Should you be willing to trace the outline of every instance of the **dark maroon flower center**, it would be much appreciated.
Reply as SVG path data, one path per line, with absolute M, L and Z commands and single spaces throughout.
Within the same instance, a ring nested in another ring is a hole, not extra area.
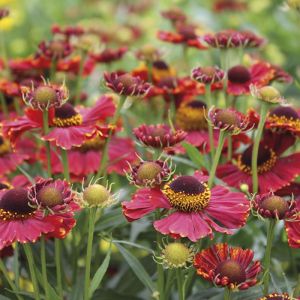
M 203 101 L 199 100 L 193 100 L 195 101 L 191 101 L 186 105 L 189 107 L 197 109 L 204 109 L 206 108 L 206 104 Z
M 180 176 L 171 182 L 170 187 L 173 191 L 177 193 L 181 192 L 185 194 L 193 195 L 197 195 L 200 194 L 205 191 L 205 188 L 202 183 L 192 176 Z
M 160 70 L 168 70 L 169 68 L 169 66 L 164 61 L 160 60 L 157 60 L 153 62 L 153 67 Z
M 29 206 L 29 202 L 28 193 L 26 189 L 20 188 L 14 188 L 4 193 L 0 201 L 0 209 L 13 213 L 22 214 L 27 214 L 33 212 L 34 210 L 33 208 Z
M 274 195 L 270 195 L 272 196 L 267 197 L 261 202 L 260 207 L 271 212 L 273 212 L 277 211 L 279 219 L 280 218 L 282 218 L 288 210 L 289 208 L 287 201 L 286 201 L 281 197 Z
M 240 125 L 240 121 L 238 116 L 237 113 L 231 110 L 227 109 L 225 109 L 217 111 L 216 115 L 215 119 L 216 118 L 217 123 L 221 123 L 224 125 L 229 126 L 233 126 L 237 127 Z
M 115 83 L 116 85 L 121 84 L 126 88 L 129 88 L 136 84 L 136 79 L 132 76 L 129 74 L 124 74 L 122 75 L 117 78 L 116 77 Z
M 0 145 L 4 144 L 4 140 L 2 136 L 0 136 Z
M 245 281 L 246 279 L 246 273 L 242 266 L 236 261 L 231 259 L 228 260 L 221 263 L 220 263 L 215 271 L 215 276 L 219 275 L 221 277 L 219 278 L 227 277 L 230 283 L 239 284 Z
M 72 105 L 68 103 L 66 103 L 60 107 L 55 109 L 55 117 L 61 119 L 67 119 L 72 118 L 72 117 L 77 115 L 79 113 L 77 113 Z
M 293 119 L 295 120 L 300 119 L 299 115 L 298 115 L 297 111 L 290 107 L 286 106 L 280 106 L 271 111 L 270 116 L 272 116 L 274 115 L 278 117 L 286 117 L 288 119 Z
M 237 65 L 239 66 L 232 67 L 232 68 L 228 70 L 228 78 L 230 82 L 235 83 L 242 84 L 248 82 L 251 78 L 251 74 L 247 68 L 241 65 Z
M 63 195 L 61 191 L 55 187 L 53 186 L 45 186 L 39 190 L 36 197 L 38 202 L 45 206 L 52 207 L 61 204 L 63 204 Z
M 271 159 L 271 152 L 269 148 L 260 146 L 259 148 L 258 155 L 258 161 L 257 159 L 258 166 L 262 165 L 267 162 Z M 243 164 L 251 168 L 252 156 L 252 151 L 253 147 L 251 146 L 247 148 L 242 155 L 241 160 Z
M 4 183 L 0 183 L 0 190 L 8 189 L 10 187 L 8 185 Z

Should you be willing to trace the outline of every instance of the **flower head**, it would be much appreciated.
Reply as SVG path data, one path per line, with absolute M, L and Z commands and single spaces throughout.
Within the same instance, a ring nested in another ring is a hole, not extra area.
M 187 134 L 182 130 L 177 130 L 173 131 L 170 127 L 164 124 L 159 124 L 157 125 L 142 125 L 134 129 L 133 131 L 137 139 L 146 146 L 150 146 L 156 148 L 161 148 L 170 147 L 184 140 Z
M 166 19 L 170 20 L 172 23 L 183 22 L 185 21 L 187 17 L 183 11 L 182 10 L 182 9 L 176 7 L 168 10 L 166 10 L 161 12 L 161 15 Z
M 131 167 L 130 165 L 130 173 L 127 173 L 127 177 L 131 183 L 141 187 L 152 187 L 159 186 L 165 181 L 169 180 L 172 172 L 168 165 L 166 161 L 156 160 L 154 161 L 141 161 L 138 165 Z
M 47 41 L 43 41 L 39 44 L 38 48 L 38 55 L 41 55 L 51 60 L 56 60 L 68 57 L 72 52 L 72 48 L 69 42 L 61 39 L 56 40 Z
M 149 62 L 158 60 L 160 58 L 161 54 L 159 50 L 151 44 L 146 44 L 136 51 L 136 57 L 141 60 L 143 60 Z
M 254 252 L 249 249 L 244 250 L 238 247 L 230 247 L 225 243 L 223 244 L 217 244 L 196 254 L 194 261 L 194 266 L 197 270 L 197 274 L 205 279 L 214 283 L 214 284 L 234 290 L 238 289 L 241 290 L 247 289 L 256 284 L 258 280 L 257 277 L 261 270 L 261 265 L 259 261 L 253 261 Z
M 263 297 L 258 299 L 259 300 L 291 300 L 295 299 L 290 297 L 287 293 L 280 294 L 278 293 L 272 293 L 270 294 L 269 294 Z
M 206 43 L 210 46 L 214 48 L 226 49 L 227 48 L 236 48 L 240 47 L 247 48 L 256 48 L 260 46 L 264 43 L 264 40 L 253 33 L 249 31 L 224 30 L 219 32 L 215 34 L 208 34 L 204 36 L 204 39 Z
M 173 242 L 171 243 L 166 243 L 168 244 L 163 243 L 163 246 L 159 248 L 161 248 L 161 253 L 162 254 L 154 256 L 156 261 L 164 266 L 164 268 L 168 269 L 185 268 L 191 265 L 193 262 L 194 257 L 195 253 L 193 247 L 190 247 L 180 242 Z
M 201 83 L 207 84 L 211 84 L 219 82 L 224 78 L 224 71 L 217 67 L 199 67 L 194 69 L 193 68 L 191 77 L 195 80 Z
M 255 87 L 257 86 L 251 85 L 250 87 L 251 93 L 253 96 L 262 101 L 271 104 L 275 104 L 282 103 L 285 101 L 284 100 L 281 96 L 279 91 L 275 88 L 271 86 L 264 86 L 260 88 Z
M 209 110 L 208 115 L 209 120 L 213 125 L 214 127 L 227 132 L 233 135 L 239 134 L 239 133 L 248 129 L 248 122 L 247 118 L 243 114 L 239 112 L 234 109 L 229 108 L 227 109 L 220 109 L 213 107 Z
M 106 82 L 106 86 L 108 87 L 115 92 L 121 95 L 130 96 L 143 96 L 147 94 L 151 86 L 147 83 L 143 82 L 140 78 L 134 77 L 131 75 L 127 73 L 121 74 L 115 73 L 117 72 L 107 73 L 108 72 L 104 73 L 104 77 Z
M 286 219 L 293 218 L 297 213 L 295 201 L 288 201 L 283 198 L 272 193 L 261 195 L 256 195 L 253 201 L 252 206 L 255 211 L 261 216 L 265 218 L 282 219 Z
M 94 60 L 95 62 L 100 63 L 111 63 L 115 61 L 119 60 L 124 56 L 127 51 L 127 47 L 121 47 L 117 49 L 108 49 L 110 48 L 105 49 L 99 53 L 92 53 L 90 54 L 90 58 Z
M 27 87 L 22 87 L 22 96 L 25 103 L 29 106 L 35 109 L 46 110 L 52 107 L 60 107 L 68 100 L 69 94 L 68 90 L 64 84 L 59 87 L 53 85 L 45 81 L 44 84 L 34 87 L 32 84 L 31 88 Z
M 104 186 L 100 184 L 96 183 L 94 183 L 85 188 L 82 193 L 80 199 L 86 207 L 106 207 L 114 203 L 115 201 L 112 195 L 111 194 L 111 188 L 107 186 Z

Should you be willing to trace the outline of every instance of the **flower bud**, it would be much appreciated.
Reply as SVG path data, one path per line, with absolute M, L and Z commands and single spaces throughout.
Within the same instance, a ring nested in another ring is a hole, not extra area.
M 98 184 L 92 184 L 85 189 L 83 193 L 83 201 L 90 207 L 98 206 L 99 207 L 104 207 L 108 205 L 111 201 L 111 197 L 110 192 L 105 186 Z

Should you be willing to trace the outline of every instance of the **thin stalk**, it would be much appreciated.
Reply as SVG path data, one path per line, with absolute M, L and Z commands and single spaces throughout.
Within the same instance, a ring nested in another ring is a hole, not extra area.
M 227 140 L 228 145 L 227 148 L 228 146 L 227 153 L 227 160 L 230 161 L 232 160 L 232 146 L 233 146 L 232 142 L 233 144 L 232 140 L 232 136 L 230 135 L 228 135 Z
M 85 272 L 84 291 L 84 300 L 89 300 L 90 298 L 89 294 L 90 282 L 90 272 L 91 268 L 92 250 L 93 242 L 94 230 L 95 222 L 97 209 L 95 208 L 90 208 L 89 213 L 89 218 L 88 237 L 87 249 L 86 258 L 86 262 L 85 266 L 86 266 Z
M 53 81 L 54 81 L 55 77 L 56 70 L 57 66 L 57 60 L 55 57 L 54 60 L 53 58 L 51 62 L 50 73 L 50 80 Z
M 42 272 L 43 286 L 44 284 L 45 298 L 46 300 L 50 299 L 49 296 L 48 282 L 47 275 L 46 255 L 45 237 L 42 237 L 41 240 L 41 258 Z
M 221 130 L 220 129 L 218 144 L 216 152 L 214 158 L 212 166 L 210 171 L 210 175 L 208 180 L 208 184 L 209 188 L 211 188 L 213 183 L 217 167 L 219 162 L 223 147 L 225 139 L 225 131 Z
M 79 67 L 79 71 L 77 77 L 76 87 L 75 98 L 75 106 L 79 104 L 80 100 L 80 96 L 82 84 L 82 78 L 84 66 L 84 63 L 86 58 L 86 54 L 82 53 Z
M 61 247 L 59 238 L 54 240 L 55 248 L 55 258 L 56 272 L 57 286 L 57 290 L 62 300 L 63 298 L 63 294 L 62 281 L 62 277 L 61 260 Z
M 47 160 L 47 173 L 48 177 L 51 177 L 52 172 L 51 161 L 51 156 L 50 143 L 49 141 L 45 141 L 46 154 Z M 49 130 L 49 114 L 48 110 L 43 110 L 43 131 L 45 135 L 48 134 Z
M 14 283 L 10 278 L 7 271 L 4 263 L 2 259 L 0 259 L 0 270 L 1 272 L 4 276 L 10 287 L 14 292 L 16 297 L 17 297 L 18 300 L 22 300 L 24 298 L 19 295 L 18 294 L 18 289 L 16 285 Z
M 62 148 L 61 149 L 61 157 L 63 166 L 63 170 L 64 178 L 68 181 L 70 181 L 69 164 L 68 159 L 68 154 L 66 150 Z
M 26 243 L 22 246 L 24 246 L 25 255 L 26 255 L 28 263 L 30 274 L 33 286 L 34 296 L 36 300 L 40 300 L 40 295 L 39 288 L 35 271 L 35 267 L 34 262 L 32 251 L 30 245 L 31 244 Z
M 275 230 L 276 225 L 277 221 L 276 219 L 270 219 L 268 228 L 267 237 L 267 241 L 265 254 L 264 259 L 264 266 L 265 272 L 263 281 L 264 287 L 263 289 L 264 295 L 267 295 L 269 290 L 270 275 L 270 273 L 271 254 L 273 242 Z
M 15 281 L 14 279 L 17 290 L 19 290 L 19 280 L 20 276 L 19 263 L 19 246 L 18 242 L 15 243 L 14 254 L 13 266 Z
M 176 270 L 177 283 L 177 287 L 178 291 L 179 300 L 185 300 L 184 285 L 183 286 L 182 270 L 178 268 Z
M 231 298 L 231 293 L 230 289 L 226 288 L 225 287 L 224 294 L 224 300 L 230 300 Z
M 211 155 L 212 160 L 213 158 L 215 153 L 215 149 L 213 135 L 213 127 L 208 121 L 209 142 L 210 149 Z M 206 85 L 205 88 L 205 93 L 207 109 L 210 109 L 212 106 L 211 91 L 211 87 L 210 85 Z
M 101 177 L 105 175 L 107 169 L 108 153 L 108 148 L 112 135 L 112 131 L 111 129 L 109 135 L 106 140 L 103 148 L 102 157 L 100 163 L 99 169 L 96 176 L 96 179 Z M 112 118 L 111 124 L 112 128 L 114 128 L 120 116 L 121 110 L 126 99 L 126 96 L 122 95 L 119 100 L 113 119 Z
M 14 107 L 18 115 L 21 115 L 21 110 L 19 101 L 17 97 L 14 97 L 13 101 L 14 103 Z
M 0 99 L 2 111 L 6 119 L 9 116 L 7 104 L 4 96 L 3 93 L 0 92 Z
M 153 68 L 152 61 L 147 61 L 146 63 L 147 71 L 148 81 L 151 83 L 153 83 Z
M 264 126 L 267 116 L 268 108 L 268 104 L 266 103 L 262 103 L 260 114 L 260 119 L 257 130 L 254 140 L 254 143 L 252 153 L 252 159 L 251 163 L 252 177 L 253 193 L 257 193 L 258 191 L 258 169 L 257 171 L 258 161 L 257 163 L 258 156 L 259 146 Z

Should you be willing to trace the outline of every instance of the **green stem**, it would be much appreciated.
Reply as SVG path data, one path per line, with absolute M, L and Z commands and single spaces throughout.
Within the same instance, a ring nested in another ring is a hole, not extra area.
M 177 287 L 178 291 L 179 300 L 185 300 L 184 288 L 182 275 L 182 270 L 178 268 L 176 270 L 177 283 Z
M 14 103 L 14 107 L 18 115 L 21 115 L 22 114 L 21 111 L 19 100 L 17 97 L 14 97 L 13 101 Z
M 22 300 L 23 298 L 19 295 L 18 294 L 18 289 L 17 287 L 10 278 L 7 271 L 4 263 L 2 259 L 0 259 L 0 270 L 1 272 L 4 276 L 10 287 L 14 292 L 16 297 L 17 297 L 18 300 Z
M 210 175 L 208 180 L 208 184 L 209 188 L 211 188 L 213 183 L 217 167 L 219 162 L 223 147 L 225 139 L 225 131 L 220 130 L 218 144 L 216 152 L 214 158 L 212 166 L 210 171 Z
M 47 275 L 46 255 L 45 237 L 42 237 L 41 240 L 41 258 L 42 272 L 43 286 L 44 284 L 45 298 L 46 300 L 50 299 L 49 296 L 48 282 Z
M 0 98 L 2 111 L 6 119 L 7 117 L 8 119 L 9 112 L 8 114 L 8 109 L 6 101 L 4 96 L 3 93 L 0 92 Z
M 57 288 L 60 298 L 63 299 L 63 295 L 62 280 L 61 260 L 61 247 L 59 238 L 54 240 L 55 246 L 55 260 L 56 270 Z
M 47 160 L 47 173 L 48 177 L 51 177 L 52 172 L 51 163 L 51 156 L 50 143 L 49 141 L 45 141 L 46 154 Z M 45 135 L 47 135 L 49 131 L 49 114 L 48 110 L 43 110 L 43 130 Z
M 15 284 L 18 291 L 19 289 L 19 280 L 20 276 L 19 263 L 19 246 L 18 242 L 15 243 L 14 256 L 14 263 L 13 261 L 14 270 Z
M 276 219 L 270 219 L 268 228 L 267 237 L 267 241 L 264 259 L 264 267 L 265 271 L 263 283 L 264 285 L 264 290 L 263 288 L 264 295 L 267 295 L 269 290 L 270 274 L 271 253 L 273 242 L 275 230 L 275 229 L 277 221 Z
M 30 245 L 31 244 L 25 243 L 24 246 L 25 255 L 26 255 L 28 263 L 30 274 L 33 286 L 34 295 L 36 300 L 40 300 L 40 295 L 39 288 L 35 271 L 35 267 L 33 257 L 32 251 Z
M 96 176 L 96 179 L 106 175 L 107 168 L 108 154 L 108 148 L 112 135 L 112 134 L 113 131 L 111 129 L 109 135 L 107 138 L 105 142 L 100 163 L 99 169 Z M 115 127 L 120 115 L 122 107 L 125 102 L 126 98 L 126 96 L 122 95 L 119 100 L 116 111 L 112 120 L 111 123 L 112 128 L 114 128 Z
M 213 134 L 213 126 L 208 121 L 209 142 L 211 155 L 212 161 L 215 153 L 215 150 Z M 210 85 L 206 85 L 205 88 L 205 95 L 206 99 L 207 109 L 210 109 L 212 106 L 211 91 L 211 87 Z
M 233 147 L 232 137 L 230 134 L 227 138 L 228 147 L 227 152 L 227 160 L 230 161 L 232 160 L 232 145 Z
M 258 156 L 259 146 L 262 135 L 265 122 L 267 116 L 268 108 L 268 104 L 266 103 L 262 103 L 260 114 L 260 119 L 257 130 L 254 140 L 254 143 L 252 153 L 252 159 L 251 163 L 252 177 L 253 193 L 257 193 L 258 191 L 258 169 L 257 171 L 258 161 L 257 163 Z
M 152 61 L 146 61 L 147 72 L 148 80 L 151 83 L 153 83 L 153 66 Z
M 84 66 L 84 64 L 86 56 L 84 53 L 82 53 L 79 67 L 79 71 L 77 77 L 76 87 L 75 100 L 75 105 L 78 105 L 80 101 L 80 96 L 82 84 L 82 78 Z
M 230 300 L 231 298 L 231 293 L 230 289 L 226 288 L 225 287 L 224 294 L 224 300 Z
M 85 266 L 86 266 L 85 272 L 84 291 L 84 300 L 89 300 L 90 298 L 89 294 L 90 282 L 90 274 L 91 266 L 92 250 L 93 242 L 94 230 L 96 215 L 97 209 L 95 208 L 90 208 L 89 213 L 89 218 L 88 237 L 87 249 L 86 258 L 86 262 Z
M 68 181 L 70 182 L 69 164 L 68 159 L 68 154 L 66 150 L 62 148 L 61 149 L 61 157 L 63 166 L 63 170 L 64 178 Z
M 56 70 L 57 66 L 57 60 L 55 57 L 54 60 L 53 58 L 51 62 L 50 73 L 50 80 L 53 81 L 54 81 L 55 77 Z

